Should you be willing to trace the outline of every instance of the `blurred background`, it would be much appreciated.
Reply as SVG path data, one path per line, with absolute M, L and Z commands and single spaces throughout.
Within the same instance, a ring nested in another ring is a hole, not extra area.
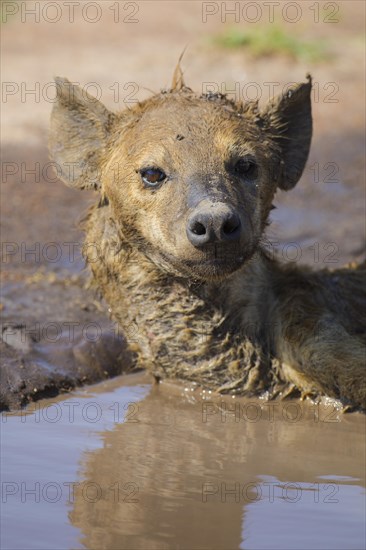
M 17 278 L 40 268 L 81 270 L 82 260 L 72 261 L 62 242 L 81 241 L 77 223 L 87 204 L 94 199 L 93 193 L 71 191 L 56 180 L 48 163 L 47 143 L 49 119 L 55 95 L 53 76 L 65 76 L 96 96 L 112 110 L 123 109 L 169 85 L 173 70 L 182 51 L 187 48 L 182 63 L 186 84 L 199 93 L 210 90 L 222 92 L 237 100 L 259 99 L 262 105 L 273 95 L 279 94 L 288 83 L 304 80 L 308 71 L 314 78 L 313 100 L 314 134 L 310 157 L 301 181 L 293 192 L 278 194 L 268 237 L 279 249 L 281 259 L 310 263 L 318 267 L 333 267 L 362 257 L 364 245 L 364 190 L 365 50 L 364 46 L 365 6 L 364 1 L 314 2 L 286 2 L 112 1 L 100 2 L 2 1 L 2 195 L 2 240 L 7 243 L 24 243 L 23 248 L 39 246 L 39 254 L 24 255 L 16 246 L 7 246 L 3 266 L 6 280 Z M 48 242 L 60 243 L 62 254 L 53 253 L 43 250 Z

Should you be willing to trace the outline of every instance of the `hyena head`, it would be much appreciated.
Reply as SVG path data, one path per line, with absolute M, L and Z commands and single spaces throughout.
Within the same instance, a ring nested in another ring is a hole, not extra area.
M 50 150 L 64 181 L 72 187 L 98 189 L 124 241 L 141 252 L 164 271 L 182 277 L 210 281 L 223 279 L 242 267 L 255 253 L 264 230 L 276 188 L 292 189 L 300 178 L 308 156 L 312 131 L 311 106 L 311 77 L 307 82 L 296 85 L 260 110 L 257 103 L 237 103 L 220 94 L 196 94 L 184 84 L 179 66 L 174 77 L 172 88 L 117 114 L 110 112 L 97 100 L 65 79 L 56 79 L 58 93 L 51 120 Z

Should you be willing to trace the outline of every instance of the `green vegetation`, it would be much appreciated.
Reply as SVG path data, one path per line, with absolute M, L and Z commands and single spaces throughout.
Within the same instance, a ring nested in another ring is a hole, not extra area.
M 314 62 L 323 60 L 328 58 L 329 54 L 323 40 L 311 38 L 308 42 L 300 38 L 289 33 L 280 27 L 273 25 L 268 25 L 247 30 L 233 27 L 228 28 L 225 32 L 215 37 L 214 42 L 219 45 L 228 48 L 246 48 L 255 57 L 259 57 L 281 55 L 288 55 L 295 59 L 300 59 Z

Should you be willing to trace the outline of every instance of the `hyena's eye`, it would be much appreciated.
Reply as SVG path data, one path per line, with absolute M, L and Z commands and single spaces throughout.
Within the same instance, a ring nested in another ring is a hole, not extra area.
M 238 176 L 246 179 L 251 181 L 256 179 L 258 175 L 258 167 L 254 159 L 250 158 L 240 158 L 236 163 L 234 168 L 235 172 Z
M 167 177 L 165 173 L 161 170 L 158 168 L 145 168 L 147 169 L 142 169 L 140 172 L 142 180 L 144 183 L 146 187 L 156 187 L 162 183 L 166 178 Z

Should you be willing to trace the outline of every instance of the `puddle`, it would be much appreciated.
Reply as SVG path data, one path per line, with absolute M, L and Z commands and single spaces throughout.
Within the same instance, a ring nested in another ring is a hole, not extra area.
M 67 398 L 41 401 L 33 404 L 21 413 L 7 414 L 2 415 L 1 422 L 2 455 L 1 468 L 2 492 L 2 509 L 1 548 L 12 549 L 37 549 L 84 548 L 79 542 L 80 532 L 68 519 L 74 484 L 80 479 L 80 463 L 84 453 L 103 447 L 103 431 L 112 429 L 117 422 L 123 422 L 129 410 L 128 404 L 139 402 L 148 392 L 148 384 L 135 382 L 132 375 L 129 384 L 122 386 L 114 380 L 74 394 L 70 394 Z
M 2 548 L 13 549 L 164 549 L 340 548 L 361 549 L 365 547 L 365 416 L 357 414 L 342 415 L 333 401 L 320 405 L 295 401 L 277 402 L 221 397 L 180 385 L 165 384 L 155 385 L 145 373 L 116 378 L 55 399 L 34 403 L 21 413 L 2 414 Z
M 248 503 L 243 516 L 242 533 L 243 541 L 239 548 L 264 550 L 276 547 L 286 549 L 305 548 L 328 549 L 361 548 L 365 537 L 365 527 L 364 523 L 365 509 L 365 495 L 364 488 L 359 485 L 359 479 L 355 479 L 345 476 L 348 481 L 346 485 L 342 476 L 318 476 L 316 483 L 292 482 L 286 482 L 280 481 L 275 478 L 266 479 L 264 483 L 267 490 L 265 494 L 255 494 L 253 498 L 261 498 L 259 502 Z M 273 546 L 275 540 L 282 541 L 280 545 Z M 328 482 L 322 481 L 322 477 L 330 478 Z M 266 528 L 262 529 L 265 521 Z M 334 526 L 338 524 L 339 530 Z

